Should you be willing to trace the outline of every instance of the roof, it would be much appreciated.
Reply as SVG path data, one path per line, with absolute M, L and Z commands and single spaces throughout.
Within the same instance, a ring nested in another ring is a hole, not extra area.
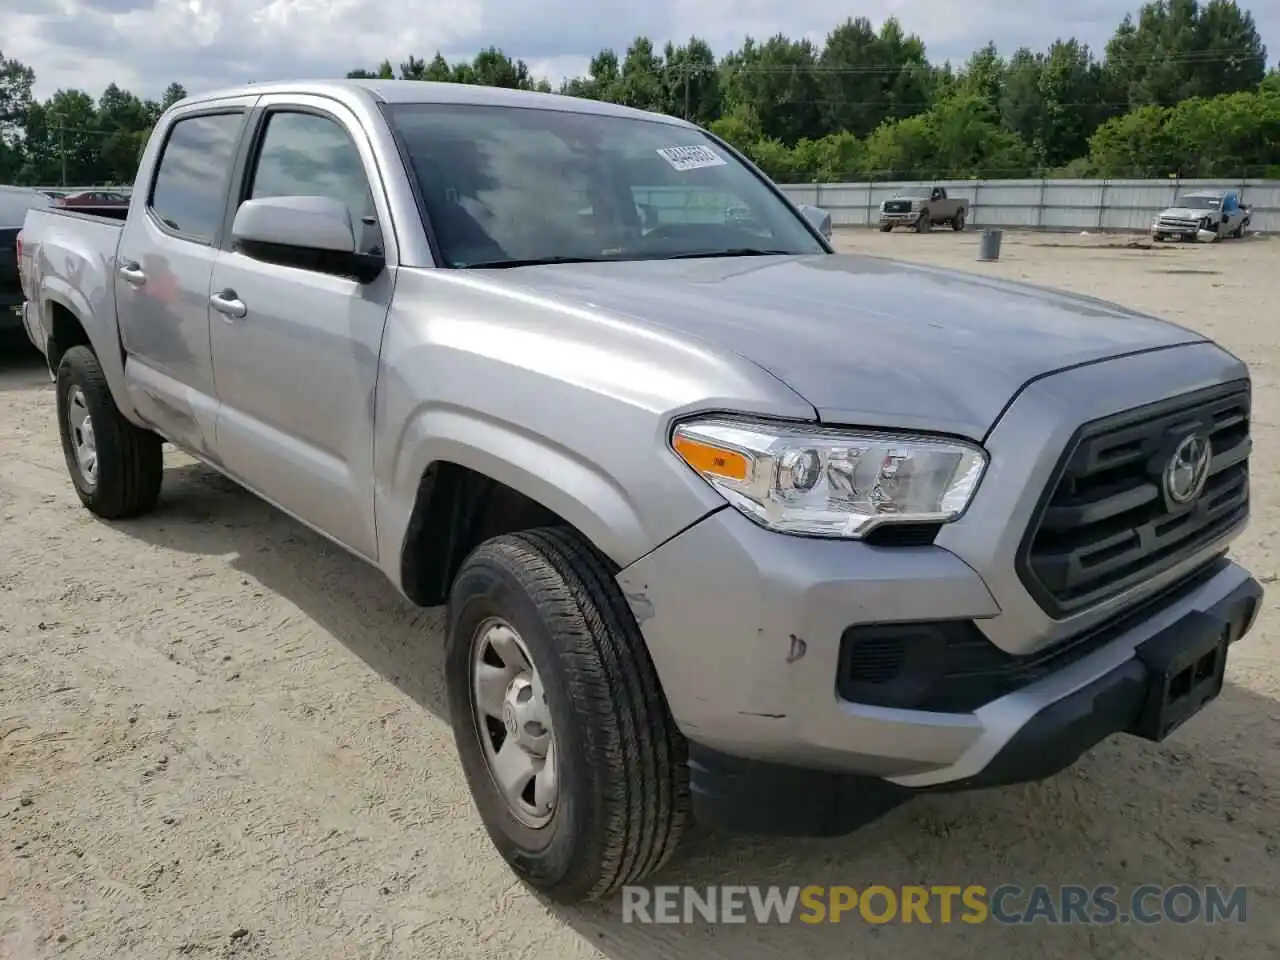
M 606 102 L 548 93 L 473 85 L 411 80 L 322 79 L 270 82 L 217 90 L 190 97 L 182 103 L 191 103 L 235 97 L 281 94 L 329 95 L 339 98 L 356 94 L 368 97 L 372 100 L 389 104 L 410 103 L 464 104 L 482 106 L 503 106 L 562 111 L 663 121 L 676 125 L 689 126 L 687 122 L 678 118 Z

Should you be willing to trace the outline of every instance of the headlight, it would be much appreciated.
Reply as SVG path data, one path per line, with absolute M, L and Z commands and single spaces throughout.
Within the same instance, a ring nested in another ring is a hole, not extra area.
M 984 450 L 961 441 L 875 431 L 849 431 L 805 425 L 744 421 L 726 418 L 710 418 L 680 423 L 672 433 L 673 450 L 737 509 L 764 527 L 790 534 L 858 539 L 885 523 L 944 523 L 956 519 L 968 506 L 988 463 Z

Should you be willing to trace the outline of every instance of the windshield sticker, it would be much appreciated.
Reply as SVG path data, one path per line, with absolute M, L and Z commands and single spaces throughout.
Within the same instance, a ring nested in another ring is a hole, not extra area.
M 693 146 L 676 146 L 660 148 L 656 152 L 676 170 L 681 172 L 710 167 L 727 165 L 727 161 L 709 147 L 698 145 Z

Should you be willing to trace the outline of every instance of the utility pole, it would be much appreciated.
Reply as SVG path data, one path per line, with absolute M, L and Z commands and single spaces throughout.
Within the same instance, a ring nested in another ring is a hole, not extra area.
M 67 186 L 67 170 L 66 155 L 64 135 L 64 127 L 60 120 L 58 128 L 59 138 L 59 149 L 61 165 L 61 179 L 60 186 Z
M 691 72 L 689 69 L 689 63 L 683 64 L 684 82 L 684 118 L 687 122 L 690 118 L 690 90 Z

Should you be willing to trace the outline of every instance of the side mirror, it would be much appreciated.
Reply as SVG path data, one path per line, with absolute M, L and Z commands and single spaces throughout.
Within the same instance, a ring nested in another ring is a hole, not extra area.
M 832 227 L 830 213 L 820 208 L 806 204 L 801 204 L 798 209 L 808 222 L 813 226 L 829 241 L 832 237 Z
M 350 277 L 362 283 L 372 282 L 385 268 L 385 259 L 381 255 L 358 253 L 351 216 L 345 205 L 330 198 L 318 196 L 264 197 L 247 201 L 240 206 L 233 221 L 232 234 L 236 249 L 248 256 L 267 262 Z

